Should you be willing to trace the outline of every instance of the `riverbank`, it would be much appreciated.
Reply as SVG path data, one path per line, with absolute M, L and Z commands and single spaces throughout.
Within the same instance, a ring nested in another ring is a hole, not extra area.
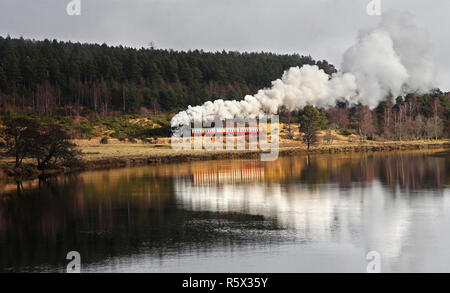
M 239 151 L 230 151 L 226 150 L 216 151 L 196 150 L 180 151 L 172 150 L 169 144 L 143 144 L 121 143 L 101 144 L 94 141 L 76 141 L 83 153 L 81 164 L 75 168 L 61 167 L 50 170 L 46 170 L 44 174 L 36 168 L 32 161 L 25 161 L 23 167 L 17 168 L 13 167 L 12 159 L 5 159 L 0 162 L 0 182 L 8 182 L 34 179 L 42 175 L 46 176 L 92 170 L 119 168 L 129 166 L 140 166 L 144 165 L 203 160 L 246 159 L 259 158 L 262 152 L 249 150 Z M 384 142 L 371 142 L 323 145 L 312 147 L 309 151 L 302 143 L 281 143 L 279 150 L 279 156 L 289 156 L 307 154 L 363 152 L 372 152 L 402 150 L 436 149 L 441 148 L 450 149 L 450 140 L 437 140 L 433 141 L 410 141 L 400 142 L 396 141 Z

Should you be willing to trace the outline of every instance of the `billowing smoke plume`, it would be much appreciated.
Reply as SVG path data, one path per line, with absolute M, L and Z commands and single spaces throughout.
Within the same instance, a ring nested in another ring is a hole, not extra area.
M 254 96 L 248 95 L 241 101 L 225 101 L 221 100 L 209 101 L 200 106 L 189 106 L 187 110 L 181 112 L 173 117 L 171 123 L 173 127 L 188 124 L 194 121 L 208 121 L 218 116 L 222 119 L 231 119 L 237 117 L 257 118 L 270 114 L 276 114 L 282 105 L 290 111 L 301 109 L 306 105 L 322 107 L 334 106 L 337 101 L 346 101 L 350 104 L 362 103 L 372 108 L 387 97 L 394 97 L 410 92 L 426 92 L 433 88 L 435 75 L 433 63 L 429 55 L 429 47 L 427 35 L 413 24 L 409 14 L 393 13 L 384 16 L 378 27 L 369 31 L 361 32 L 357 43 L 347 50 L 343 58 L 342 71 L 329 76 L 317 66 L 305 65 L 301 67 L 293 67 L 284 72 L 283 77 L 272 82 L 271 88 L 261 89 Z
M 361 32 L 357 43 L 346 51 L 344 55 L 342 66 L 342 71 L 352 73 L 355 77 L 358 89 L 356 101 L 373 108 L 382 100 L 390 95 L 394 97 L 410 92 L 427 92 L 435 86 L 435 69 L 429 51 L 429 41 L 426 33 L 415 26 L 412 21 L 412 16 L 407 13 L 391 13 L 384 16 L 378 28 L 367 32 Z

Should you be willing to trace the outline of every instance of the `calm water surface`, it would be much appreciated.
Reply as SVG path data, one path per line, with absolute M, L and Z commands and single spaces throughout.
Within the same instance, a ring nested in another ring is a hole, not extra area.
M 73 250 L 81 253 L 82 271 L 89 272 L 366 272 L 366 253 L 377 250 L 381 256 L 382 272 L 450 272 L 450 153 L 443 151 L 416 152 L 283 157 L 274 162 L 262 162 L 255 160 L 238 160 L 184 163 L 90 172 L 28 182 L 0 186 L 0 271 L 66 271 L 66 253 Z

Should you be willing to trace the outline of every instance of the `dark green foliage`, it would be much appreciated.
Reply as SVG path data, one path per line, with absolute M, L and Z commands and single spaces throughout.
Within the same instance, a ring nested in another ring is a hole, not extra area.
M 340 129 L 339 134 L 346 136 L 348 136 L 352 134 L 353 133 L 349 130 L 344 128 L 342 129 Z
M 317 142 L 317 131 L 326 127 L 328 123 L 327 119 L 324 113 L 319 111 L 316 107 L 310 105 L 306 105 L 300 114 L 300 125 L 299 129 L 303 134 L 303 139 L 307 146 L 309 151 L 310 146 Z
M 100 143 L 103 144 L 108 144 L 108 138 L 107 137 L 103 137 L 102 139 L 101 137 Z
M 12 111 L 31 114 L 45 125 L 54 122 L 65 127 L 78 137 L 91 138 L 97 135 L 95 126 L 103 126 L 114 131 L 111 136 L 123 141 L 129 138 L 141 139 L 156 136 L 167 136 L 169 132 L 168 117 L 155 120 L 162 113 L 173 113 L 184 109 L 189 105 L 197 105 L 209 100 L 220 99 L 241 99 L 247 94 L 252 94 L 261 88 L 270 86 L 271 81 L 279 77 L 288 67 L 316 64 L 330 75 L 337 70 L 325 60 L 315 61 L 310 56 L 290 55 L 280 55 L 269 53 L 205 52 L 197 50 L 185 52 L 169 50 L 139 49 L 102 45 L 52 41 L 47 40 L 41 41 L 5 38 L 0 37 L 0 116 Z M 450 133 L 450 94 L 435 90 L 427 94 L 420 95 L 413 93 L 381 102 L 372 113 L 375 138 L 381 136 L 387 139 L 416 139 L 429 136 L 423 133 L 434 133 L 434 137 L 448 137 Z M 340 101 L 333 112 L 328 111 L 329 120 L 357 133 L 357 107 Z M 158 129 L 129 122 L 127 118 L 138 113 L 151 118 L 162 127 Z M 288 123 L 296 123 L 300 114 L 280 109 L 281 121 Z M 73 117 L 87 117 L 75 125 Z M 321 123 L 320 128 L 326 127 Z
M 143 133 L 145 133 L 145 137 L 167 137 L 171 135 L 171 128 L 166 126 L 167 127 L 156 128 L 152 129 L 148 129 Z
M 76 127 L 75 126 L 75 130 L 76 130 L 81 133 L 83 137 L 91 138 L 93 135 L 94 129 L 92 125 L 93 124 L 87 123 L 83 123 Z
M 279 55 L 270 53 L 204 52 L 199 50 L 184 52 L 169 50 L 137 49 L 91 44 L 84 44 L 44 40 L 40 41 L 4 38 L 0 37 L 0 113 L 12 109 L 17 111 L 52 115 L 62 107 L 66 114 L 83 114 L 86 108 L 101 115 L 107 115 L 114 111 L 129 113 L 138 113 L 145 106 L 144 112 L 176 111 L 191 105 L 199 104 L 211 99 L 241 99 L 247 94 L 255 93 L 258 89 L 269 86 L 271 81 L 280 77 L 284 70 L 292 66 L 301 66 L 305 64 L 316 64 L 328 73 L 336 72 L 334 67 L 325 61 L 316 62 L 310 56 L 290 55 Z

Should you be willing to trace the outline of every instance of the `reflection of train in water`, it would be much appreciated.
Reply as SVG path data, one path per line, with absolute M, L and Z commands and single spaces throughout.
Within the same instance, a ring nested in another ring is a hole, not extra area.
M 194 172 L 193 177 L 194 184 L 197 184 L 236 183 L 255 182 L 264 180 L 264 169 L 260 167 L 254 166 L 241 168 L 233 169 L 225 169 L 213 170 Z

